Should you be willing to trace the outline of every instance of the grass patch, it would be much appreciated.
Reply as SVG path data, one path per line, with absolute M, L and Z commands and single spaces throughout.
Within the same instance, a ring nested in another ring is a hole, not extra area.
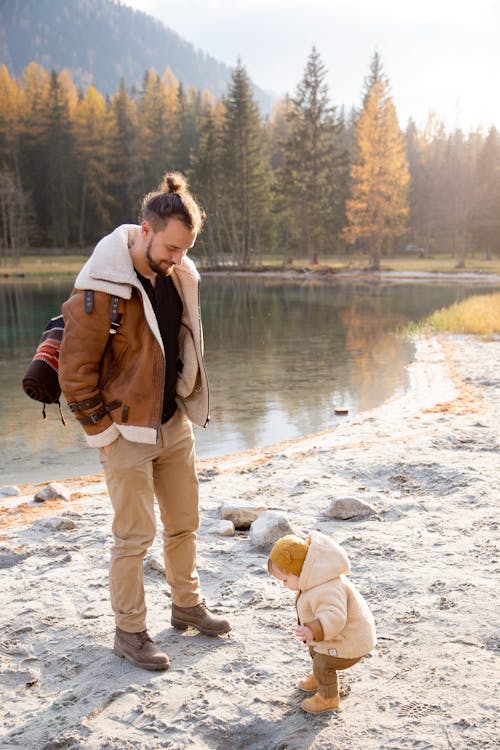
M 400 254 L 381 259 L 381 271 L 393 271 L 407 273 L 417 272 L 454 274 L 458 277 L 461 273 L 500 274 L 500 257 L 486 258 L 481 254 L 467 256 L 465 268 L 456 269 L 457 257 L 449 253 L 441 253 L 425 258 Z M 38 255 L 28 255 L 22 256 L 17 266 L 9 263 L 0 266 L 0 277 L 5 276 L 48 277 L 62 275 L 71 275 L 76 276 L 87 259 L 92 247 L 87 252 L 68 254 L 45 254 L 42 249 Z M 312 266 L 306 257 L 292 258 L 290 263 L 283 255 L 264 254 L 256 264 L 260 269 L 287 270 L 308 269 L 333 273 L 341 271 L 366 271 L 369 263 L 367 256 L 362 254 L 336 255 L 325 255 L 320 257 L 318 266 Z M 204 264 L 194 248 L 191 255 L 199 267 L 203 271 Z M 223 269 L 229 272 L 233 267 L 228 265 Z
M 500 333 L 500 293 L 473 296 L 461 302 L 456 303 L 449 307 L 438 310 L 419 323 L 412 327 L 412 332 L 423 332 L 427 333 L 448 332 L 463 334 L 471 334 L 489 336 Z
M 500 274 L 500 257 L 485 258 L 484 254 L 479 254 L 467 256 L 464 268 L 457 268 L 457 257 L 450 253 L 441 253 L 425 258 L 402 254 L 381 258 L 380 271 L 392 271 L 408 273 L 419 272 L 456 274 L 467 273 L 479 273 Z M 368 256 L 361 254 L 351 254 L 349 255 L 329 255 L 320 256 L 318 268 L 329 269 L 333 271 L 357 271 L 366 270 L 369 264 Z M 264 254 L 261 261 L 263 266 L 286 266 L 291 269 L 306 268 L 313 268 L 306 257 L 294 258 L 290 264 L 285 264 L 283 256 Z
M 22 256 L 18 265 L 6 265 L 0 266 L 0 275 L 8 275 L 16 277 L 22 275 L 30 277 L 49 277 L 63 275 L 71 275 L 76 276 L 89 256 L 85 254 L 73 254 L 71 255 L 52 255 Z

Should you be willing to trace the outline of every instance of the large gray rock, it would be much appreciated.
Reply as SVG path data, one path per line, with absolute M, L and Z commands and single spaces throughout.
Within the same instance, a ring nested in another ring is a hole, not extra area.
M 235 529 L 242 530 L 249 529 L 251 525 L 258 517 L 262 513 L 267 510 L 267 506 L 261 506 L 255 505 L 241 501 L 232 503 L 226 502 L 221 505 L 221 519 L 232 521 Z
M 61 499 L 69 501 L 71 494 L 68 488 L 61 484 L 55 482 L 47 485 L 42 489 L 37 492 L 34 496 L 34 501 L 42 503 L 48 500 Z
M 252 524 L 250 530 L 250 541 L 254 546 L 264 548 L 270 550 L 276 541 L 284 535 L 296 533 L 285 515 L 275 511 L 264 511 Z
M 326 515 L 333 518 L 341 520 L 357 519 L 366 518 L 377 514 L 377 511 L 369 504 L 356 498 L 345 498 L 341 499 L 337 499 L 332 501 L 330 508 L 326 511 Z

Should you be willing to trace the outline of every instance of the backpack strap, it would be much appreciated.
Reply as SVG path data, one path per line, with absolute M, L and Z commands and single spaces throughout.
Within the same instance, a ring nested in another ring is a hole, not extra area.
M 110 335 L 114 335 L 117 331 L 121 324 L 122 319 L 124 312 L 124 302 L 123 298 L 114 295 L 111 297 L 110 308 L 110 327 L 109 331 Z
M 125 303 L 124 299 L 116 295 L 112 295 L 110 301 L 109 318 L 110 316 L 110 325 L 109 334 L 114 335 L 120 327 L 124 312 L 125 307 Z M 94 290 L 85 290 L 84 295 L 84 309 L 87 314 L 92 314 L 94 307 Z
M 91 314 L 93 312 L 94 304 L 94 290 L 85 290 L 84 295 L 84 309 L 87 314 Z

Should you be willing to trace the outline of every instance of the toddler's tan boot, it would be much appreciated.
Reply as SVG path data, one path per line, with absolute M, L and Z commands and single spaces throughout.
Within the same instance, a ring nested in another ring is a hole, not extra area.
M 338 710 L 340 702 L 338 695 L 331 698 L 324 698 L 317 692 L 316 694 L 309 698 L 303 700 L 300 705 L 303 710 L 309 713 L 314 714 L 334 710 Z
M 298 682 L 299 689 L 305 692 L 312 692 L 316 691 L 318 686 L 315 678 L 312 673 L 306 677 Z

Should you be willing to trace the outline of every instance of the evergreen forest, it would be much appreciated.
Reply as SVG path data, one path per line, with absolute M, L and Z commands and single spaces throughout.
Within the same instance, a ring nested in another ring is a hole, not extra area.
M 194 250 L 207 266 L 256 267 L 265 255 L 280 258 L 283 264 L 298 256 L 313 265 L 337 254 L 365 254 L 370 267 L 377 268 L 382 258 L 405 249 L 423 254 L 454 253 L 458 267 L 464 266 L 467 253 L 500 254 L 500 137 L 495 128 L 465 133 L 458 129 L 450 132 L 432 115 L 422 130 L 411 120 L 404 131 L 400 130 L 388 78 L 377 53 L 368 67 L 358 110 L 347 112 L 333 101 L 326 83 L 327 71 L 314 47 L 293 95 L 276 102 L 270 116 L 261 115 L 246 68 L 238 61 L 225 96 L 216 97 L 207 91 L 183 86 L 168 67 L 162 74 L 151 68 L 144 74 L 141 89 L 129 89 L 123 79 L 114 94 L 105 96 L 92 85 L 80 91 L 67 71 L 50 71 L 32 61 L 17 78 L 0 66 L 0 254 L 3 262 L 15 262 L 26 247 L 88 250 L 103 235 L 119 224 L 136 222 L 141 196 L 157 186 L 166 170 L 183 171 L 209 218 Z

